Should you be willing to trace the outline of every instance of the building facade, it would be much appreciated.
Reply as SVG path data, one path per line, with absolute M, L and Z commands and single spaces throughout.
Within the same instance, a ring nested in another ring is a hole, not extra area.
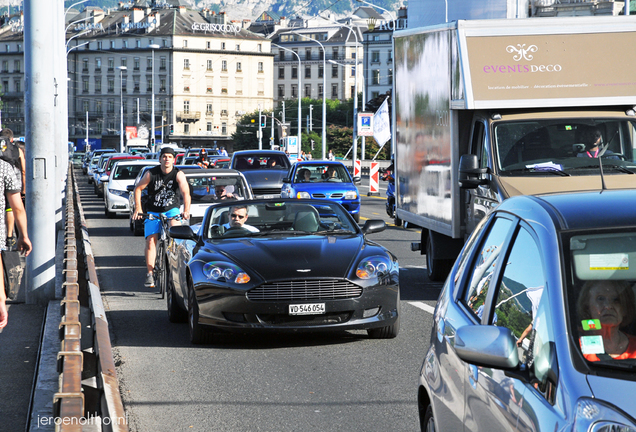
M 245 114 L 262 110 L 272 110 L 273 101 L 273 56 L 270 51 L 270 40 L 225 21 L 225 14 L 216 15 L 208 10 L 194 11 L 183 6 L 169 7 L 125 6 L 115 11 L 105 11 L 95 8 L 89 8 L 67 20 L 67 57 L 69 84 L 69 140 L 75 142 L 78 149 L 85 148 L 87 117 L 89 142 L 92 148 L 106 147 L 119 148 L 121 132 L 142 126 L 151 129 L 154 97 L 155 130 L 149 133 L 154 142 L 175 142 L 184 146 L 230 147 L 237 121 Z M 24 111 L 23 72 L 23 34 L 16 25 L 5 24 L 0 32 L 0 47 L 5 46 L 5 51 L 0 53 L 0 64 L 7 67 L 0 70 L 4 118 L 2 123 L 23 134 Z
M 375 98 L 392 90 L 393 86 L 393 44 L 392 39 L 393 31 L 406 29 L 407 23 L 406 8 L 401 8 L 398 12 L 395 20 L 382 18 L 380 19 L 367 19 L 367 30 L 363 33 L 364 49 L 365 96 L 365 100 L 370 100 Z
M 354 97 L 357 82 L 358 93 L 363 92 L 363 70 L 356 71 L 356 64 L 360 69 L 363 57 L 362 32 L 366 28 L 351 18 L 339 21 L 317 18 L 308 20 L 304 19 L 289 20 L 287 27 L 280 28 L 271 36 L 274 59 L 274 103 L 288 99 L 307 98 L 322 99 L 323 95 L 328 99 L 345 101 Z

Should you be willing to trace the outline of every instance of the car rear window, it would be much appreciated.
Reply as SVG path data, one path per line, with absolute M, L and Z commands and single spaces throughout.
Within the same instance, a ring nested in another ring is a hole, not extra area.
M 247 198 L 246 188 L 242 178 L 238 176 L 225 176 L 210 175 L 206 176 L 195 176 L 187 178 L 189 186 L 192 204 L 196 204 L 216 202 L 227 200 L 241 200 Z

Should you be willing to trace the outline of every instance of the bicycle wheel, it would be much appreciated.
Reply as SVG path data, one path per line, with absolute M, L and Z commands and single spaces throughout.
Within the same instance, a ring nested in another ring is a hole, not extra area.
M 163 250 L 164 246 L 162 241 L 159 241 L 157 245 L 156 252 L 156 256 L 154 269 L 154 273 L 155 285 L 158 290 L 162 300 L 165 296 L 165 283 L 164 279 L 163 256 L 164 255 Z

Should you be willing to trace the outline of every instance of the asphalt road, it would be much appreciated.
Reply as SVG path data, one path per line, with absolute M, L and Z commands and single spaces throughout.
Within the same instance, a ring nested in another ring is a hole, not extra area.
M 128 217 L 105 219 L 102 201 L 95 196 L 85 177 L 80 175 L 78 182 L 110 328 L 122 394 L 131 431 L 388 431 L 419 431 L 416 398 L 418 374 L 430 336 L 433 309 L 442 284 L 428 283 L 422 255 L 410 251 L 410 243 L 419 239 L 418 230 L 397 228 L 389 224 L 386 231 L 369 236 L 393 251 L 400 259 L 401 311 L 401 333 L 394 340 L 372 340 L 362 331 L 293 335 L 227 335 L 212 345 L 194 346 L 189 343 L 187 324 L 171 324 L 167 319 L 165 300 L 144 286 L 145 265 L 143 255 L 144 239 L 129 232 Z M 384 210 L 385 199 L 382 191 L 382 196 L 364 197 L 362 218 L 379 218 L 391 223 Z M 360 187 L 361 193 L 366 194 L 366 187 Z

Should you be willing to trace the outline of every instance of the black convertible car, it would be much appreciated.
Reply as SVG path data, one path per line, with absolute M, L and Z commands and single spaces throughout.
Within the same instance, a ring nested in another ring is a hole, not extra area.
M 275 200 L 252 200 L 215 204 L 208 208 L 200 225 L 171 227 L 169 245 L 166 252 L 170 270 L 167 294 L 168 318 L 173 322 L 189 320 L 191 342 L 196 343 L 210 342 L 215 332 L 268 330 L 285 331 L 366 329 L 371 338 L 393 338 L 399 333 L 399 266 L 396 257 L 384 247 L 367 239 L 364 234 L 385 230 L 385 223 L 379 220 L 368 220 L 361 228 L 343 207 L 336 203 L 324 200 L 279 199 Z

